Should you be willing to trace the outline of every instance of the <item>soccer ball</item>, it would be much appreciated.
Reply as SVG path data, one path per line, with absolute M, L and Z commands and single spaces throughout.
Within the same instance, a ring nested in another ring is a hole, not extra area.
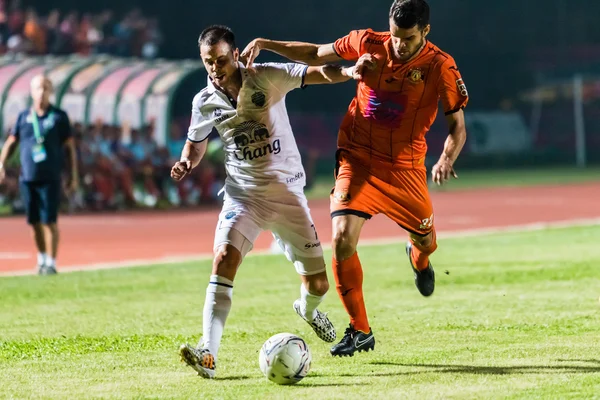
M 309 347 L 303 339 L 291 333 L 279 333 L 269 338 L 263 345 L 260 351 L 259 358 L 259 362 L 260 368 L 264 375 L 272 382 L 282 385 L 294 384 L 302 380 L 308 374 L 311 364 L 312 357 Z

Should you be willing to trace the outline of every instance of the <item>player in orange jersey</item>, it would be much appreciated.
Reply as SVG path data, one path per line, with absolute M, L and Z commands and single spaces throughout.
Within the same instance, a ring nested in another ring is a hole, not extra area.
M 456 175 L 453 166 L 466 140 L 466 133 L 463 109 L 468 101 L 468 93 L 453 58 L 426 39 L 430 31 L 428 3 L 424 0 L 394 0 L 389 13 L 390 32 L 375 32 L 370 29 L 356 30 L 330 44 L 322 45 L 298 42 L 282 42 L 255 38 L 241 54 L 250 65 L 261 50 L 268 50 L 293 60 L 313 65 L 319 65 L 344 59 L 354 61 L 364 54 L 371 54 L 377 67 L 356 72 L 361 76 L 357 86 L 357 92 L 339 129 L 335 188 L 331 195 L 331 212 L 333 228 L 333 271 L 339 296 L 350 317 L 350 325 L 343 339 L 330 350 L 333 356 L 352 356 L 355 352 L 374 349 L 375 340 L 367 318 L 362 289 L 363 274 L 356 248 L 363 224 L 375 214 L 383 213 L 407 231 L 410 237 L 406 249 L 418 289 L 423 296 L 430 296 L 434 290 L 435 276 L 429 257 L 437 248 L 433 210 L 428 191 L 425 159 L 427 147 L 425 136 L 437 115 L 438 103 L 441 99 L 449 127 L 449 133 L 441 156 L 432 169 L 434 183 L 442 184 Z

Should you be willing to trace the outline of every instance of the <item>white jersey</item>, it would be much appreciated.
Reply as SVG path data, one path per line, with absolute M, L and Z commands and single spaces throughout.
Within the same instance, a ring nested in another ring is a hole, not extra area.
M 305 185 L 305 173 L 289 120 L 285 103 L 286 94 L 293 89 L 302 87 L 307 66 L 293 63 L 273 63 L 255 64 L 255 73 L 248 72 L 241 63 L 239 65 L 242 77 L 242 84 L 237 101 L 230 100 L 224 93 L 216 88 L 208 77 L 208 85 L 194 97 L 191 122 L 188 132 L 188 140 L 195 142 L 206 141 L 214 126 L 219 133 L 226 156 L 225 165 L 227 174 L 226 191 L 230 194 L 250 191 L 255 192 L 263 192 L 281 190 L 300 192 Z

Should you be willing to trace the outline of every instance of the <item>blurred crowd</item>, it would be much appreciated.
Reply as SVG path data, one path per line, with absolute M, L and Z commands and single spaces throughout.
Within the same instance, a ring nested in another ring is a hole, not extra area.
M 170 179 L 170 170 L 175 161 L 179 160 L 185 140 L 185 131 L 177 122 L 172 123 L 171 136 L 166 146 L 159 146 L 152 136 L 153 126 L 147 126 L 140 129 L 132 129 L 127 126 L 108 126 L 99 122 L 91 126 L 73 124 L 73 134 L 76 139 L 81 180 L 79 192 L 62 203 L 71 211 L 91 211 L 145 208 L 161 208 L 194 206 L 200 204 L 212 204 L 218 201 L 218 193 L 224 183 L 224 170 L 222 159 L 206 157 L 193 173 L 180 182 L 176 182 Z M 21 204 L 18 183 L 19 168 L 17 155 L 7 167 L 7 178 L 0 190 L 0 204 L 10 208 L 8 211 L 19 212 Z M 211 140 L 220 140 L 216 136 Z
M 69 198 L 63 190 L 63 211 L 68 212 L 138 209 L 146 208 L 159 209 L 221 204 L 222 197 L 219 193 L 225 183 L 225 169 L 221 141 L 216 132 L 209 138 L 208 151 L 199 166 L 188 176 L 178 183 L 170 178 L 170 169 L 180 157 L 185 142 L 189 118 L 183 117 L 172 121 L 166 146 L 159 146 L 153 136 L 154 126 L 148 125 L 140 129 L 134 129 L 128 126 L 110 126 L 98 121 L 89 127 L 75 122 L 72 129 L 77 146 L 81 182 L 79 192 Z M 0 187 L 0 214 L 23 212 L 19 188 L 19 159 L 17 151 L 6 166 L 6 179 Z M 299 140 L 299 144 L 307 179 L 307 190 L 313 185 L 320 152 L 304 145 Z M 69 182 L 66 175 L 62 182 Z
M 22 53 L 36 55 L 50 54 L 58 55 L 81 54 L 79 55 L 106 54 L 127 57 L 132 56 L 150 59 L 157 57 L 163 38 L 157 18 L 145 16 L 140 9 L 134 9 L 119 17 L 109 10 L 96 14 L 73 11 L 65 12 L 55 9 L 43 16 L 33 8 L 24 9 L 18 0 L 0 0 L 0 54 L 9 53 Z
M 73 125 L 72 132 L 76 140 L 81 182 L 79 192 L 69 198 L 63 190 L 63 211 L 69 212 L 138 209 L 147 208 L 160 209 L 218 204 L 223 200 L 219 193 L 225 183 L 225 173 L 221 141 L 217 134 L 213 134 L 209 140 L 209 150 L 200 164 L 192 173 L 180 182 L 176 182 L 170 178 L 171 167 L 180 157 L 186 138 L 188 117 L 172 121 L 169 139 L 165 146 L 159 146 L 153 137 L 153 126 L 149 125 L 139 129 L 133 129 L 128 126 L 108 126 L 99 121 L 95 125 L 85 126 L 77 123 Z M 0 187 L 0 214 L 23 212 L 19 188 L 19 167 L 18 156 L 16 152 L 6 167 L 6 180 Z M 321 154 L 300 144 L 300 148 L 307 177 L 307 189 L 313 185 L 316 174 L 316 163 Z M 62 182 L 69 181 L 66 175 Z

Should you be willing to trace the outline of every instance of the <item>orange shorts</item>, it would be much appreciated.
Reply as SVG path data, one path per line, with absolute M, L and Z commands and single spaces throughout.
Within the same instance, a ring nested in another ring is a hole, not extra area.
M 377 176 L 369 171 L 363 164 L 351 157 L 344 151 L 338 151 L 335 178 L 335 186 L 331 193 L 330 200 L 330 209 L 332 218 L 336 216 L 349 214 L 368 219 L 381 212 L 407 231 L 419 235 L 425 235 L 431 232 L 433 228 L 433 209 L 429 194 L 427 182 L 427 173 L 425 169 L 392 169 L 388 166 L 379 168 L 372 167 L 372 171 L 377 171 Z

